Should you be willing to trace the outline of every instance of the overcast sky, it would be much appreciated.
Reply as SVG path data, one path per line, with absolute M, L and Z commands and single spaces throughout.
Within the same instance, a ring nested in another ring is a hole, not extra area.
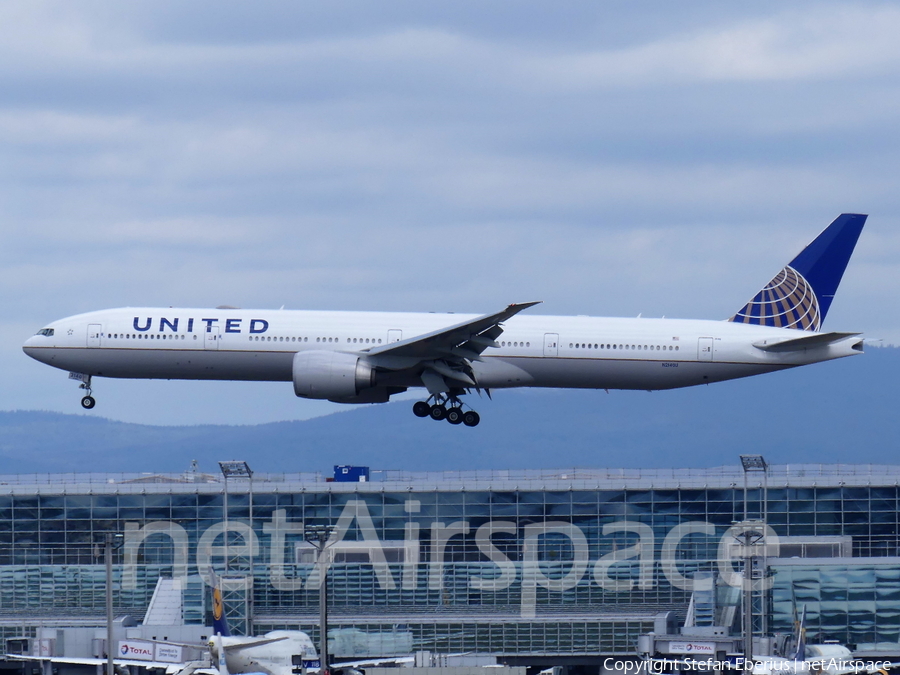
M 490 312 L 513 301 L 544 300 L 536 313 L 719 318 L 730 316 L 841 211 L 871 214 L 825 326 L 900 344 L 900 8 L 895 3 L 547 2 L 163 2 L 26 2 L 0 3 L 0 368 L 5 375 L 0 408 L 80 412 L 78 387 L 63 373 L 26 358 L 20 344 L 44 324 L 74 313 L 119 306 L 235 306 L 268 308 Z M 247 423 L 306 417 L 338 407 L 295 399 L 290 384 L 182 383 L 96 380 L 97 415 L 152 424 Z

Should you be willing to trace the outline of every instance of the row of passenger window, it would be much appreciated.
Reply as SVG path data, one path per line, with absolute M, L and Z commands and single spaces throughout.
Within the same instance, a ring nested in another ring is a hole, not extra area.
M 657 351 L 661 350 L 666 351 L 679 351 L 679 345 L 638 345 L 599 343 L 569 343 L 569 348 L 582 349 L 621 350 L 644 350 Z
M 181 334 L 124 334 L 115 333 L 106 335 L 107 338 L 120 339 L 154 339 L 185 340 L 187 335 Z M 309 342 L 309 337 L 257 336 L 249 336 L 249 341 L 305 342 Z M 322 342 L 335 343 L 339 341 L 337 337 L 316 337 L 315 342 Z M 198 335 L 193 335 L 194 340 L 198 339 Z M 375 343 L 375 339 L 371 339 L 371 343 Z M 369 343 L 369 338 L 364 341 Z M 376 342 L 381 344 L 381 339 Z M 351 342 L 350 337 L 346 341 Z M 356 342 L 355 338 L 351 341 Z
M 249 336 L 249 341 L 286 342 L 301 342 L 305 343 L 310 341 L 310 337 L 304 337 L 264 336 Z M 383 340 L 372 338 L 347 338 L 347 343 L 352 343 L 381 344 Z M 335 337 L 316 337 L 314 342 L 321 343 L 335 343 L 339 342 L 339 338 Z
M 679 351 L 679 347 L 670 345 L 631 345 L 596 343 L 569 343 L 570 348 L 581 349 L 634 350 Z M 119 339 L 153 339 L 186 340 L 186 335 L 160 333 L 156 334 L 126 334 L 114 333 L 106 335 L 108 338 Z M 249 336 L 249 341 L 304 342 L 309 342 L 309 337 L 257 336 Z M 357 344 L 382 344 L 382 340 L 374 338 L 348 338 L 346 343 Z M 504 341 L 500 343 L 500 347 L 530 347 L 530 341 Z M 336 343 L 340 341 L 337 337 L 318 337 L 314 340 L 318 343 Z M 198 335 L 193 335 L 194 340 L 198 339 Z
M 679 345 L 636 345 L 622 344 L 600 343 L 569 343 L 569 348 L 582 349 L 616 350 L 669 351 L 679 351 Z M 530 347 L 530 342 L 512 341 L 500 341 L 500 347 Z
M 309 337 L 294 337 L 272 336 L 249 336 L 249 341 L 288 342 L 309 342 Z M 317 338 L 317 342 L 325 338 Z
M 105 337 L 115 339 L 169 339 L 182 340 L 187 339 L 185 335 L 158 333 L 160 334 L 153 334 L 149 333 L 143 334 L 126 334 L 115 333 L 106 335 Z M 193 339 L 197 340 L 197 335 L 193 335 Z

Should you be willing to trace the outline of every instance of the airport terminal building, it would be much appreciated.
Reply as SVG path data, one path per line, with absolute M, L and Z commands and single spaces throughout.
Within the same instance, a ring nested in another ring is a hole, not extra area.
M 338 470 L 335 478 L 312 474 L 211 473 L 18 475 L 0 476 L 0 634 L 5 638 L 33 637 L 40 626 L 104 626 L 105 569 L 96 544 L 111 532 L 123 535 L 113 561 L 115 613 L 143 617 L 160 577 L 182 579 L 184 623 L 209 625 L 210 595 L 202 580 L 211 566 L 226 576 L 226 607 L 234 632 L 257 634 L 277 628 L 304 629 L 318 644 L 319 574 L 315 549 L 308 541 L 310 526 L 331 526 L 327 558 L 328 602 L 336 656 L 385 656 L 392 652 L 491 653 L 514 663 L 530 659 L 590 664 L 606 656 L 634 656 L 638 635 L 691 621 L 696 625 L 713 622 L 695 593 L 703 579 L 715 578 L 714 602 L 721 608 L 740 604 L 741 561 L 733 559 L 736 523 L 765 521 L 769 540 L 779 545 L 767 549 L 762 624 L 767 632 L 790 631 L 796 606 L 805 606 L 810 640 L 832 639 L 871 649 L 900 644 L 900 466 L 842 465 L 767 466 L 764 473 L 737 464 L 714 469 L 654 470 L 595 469 L 427 473 Z

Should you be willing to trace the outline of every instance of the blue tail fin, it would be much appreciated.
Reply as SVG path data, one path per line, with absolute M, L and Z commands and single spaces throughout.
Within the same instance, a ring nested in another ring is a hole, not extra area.
M 225 612 L 222 596 L 221 581 L 211 566 L 209 570 L 212 592 L 213 604 L 212 608 L 213 620 L 213 635 L 217 634 L 223 637 L 229 637 L 230 633 Z
M 734 322 L 813 331 L 820 330 L 867 217 L 861 214 L 841 214 L 826 229 L 781 271 L 739 311 L 729 320 Z

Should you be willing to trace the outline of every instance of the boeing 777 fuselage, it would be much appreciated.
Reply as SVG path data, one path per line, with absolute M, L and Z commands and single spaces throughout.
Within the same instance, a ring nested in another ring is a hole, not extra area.
M 479 415 L 463 408 L 459 397 L 468 391 L 528 387 L 659 390 L 677 388 L 744 377 L 861 353 L 863 342 L 858 333 L 824 333 L 819 331 L 866 217 L 844 213 L 728 321 L 528 315 L 519 313 L 537 303 L 514 304 L 499 312 L 485 315 L 270 310 L 121 308 L 81 314 L 50 323 L 25 342 L 24 351 L 37 360 L 72 373 L 88 391 L 81 404 L 90 409 L 95 403 L 90 391 L 91 377 L 276 381 L 292 381 L 297 396 L 346 403 L 380 403 L 409 388 L 425 387 L 431 396 L 413 406 L 415 414 L 475 426 Z

